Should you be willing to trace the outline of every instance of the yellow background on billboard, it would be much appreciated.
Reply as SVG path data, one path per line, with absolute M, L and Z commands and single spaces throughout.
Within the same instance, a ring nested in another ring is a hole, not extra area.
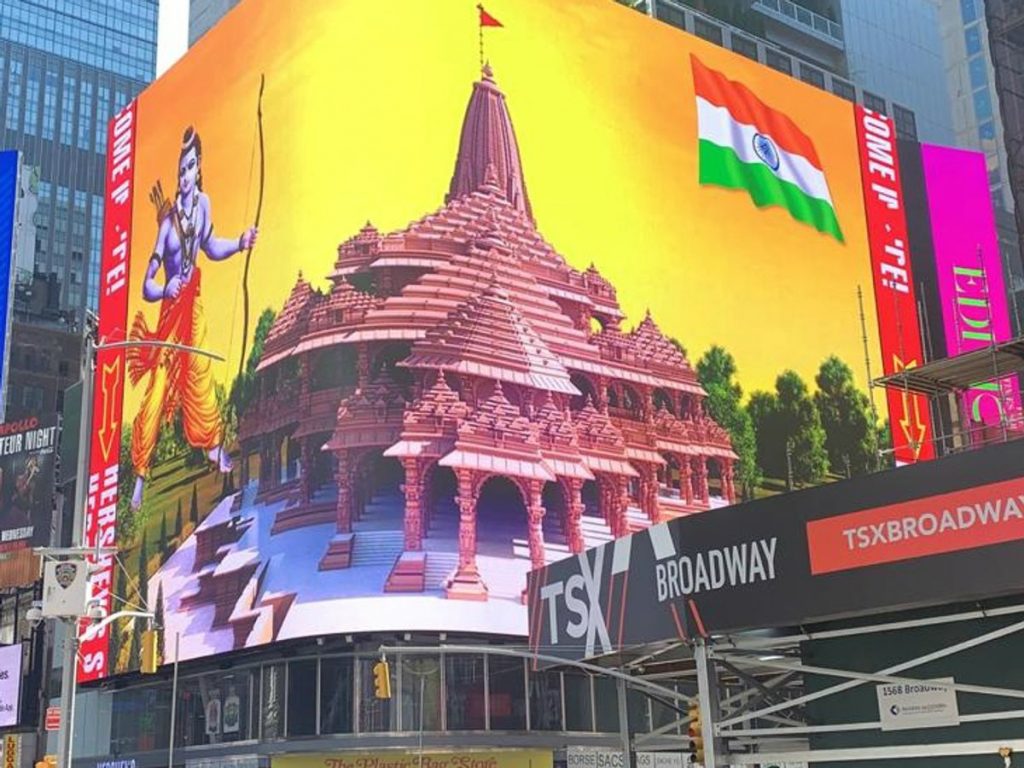
M 685 343 L 693 364 L 711 343 L 723 344 L 737 359 L 743 389 L 771 388 L 779 371 L 794 368 L 811 384 L 822 359 L 835 352 L 853 368 L 859 385 L 866 386 L 856 286 L 864 287 L 872 363 L 880 371 L 852 104 L 605 0 L 489 0 L 487 8 L 505 27 L 484 30 L 486 50 L 515 125 L 534 214 L 542 234 L 578 269 L 594 263 L 617 289 L 630 328 L 649 307 L 664 331 Z M 170 196 L 184 128 L 195 125 L 203 144 L 202 174 L 218 235 L 235 238 L 254 219 L 260 187 L 256 113 L 260 74 L 266 77 L 263 111 L 266 168 L 260 239 L 251 259 L 251 331 L 262 308 L 280 309 L 298 273 L 324 287 L 340 244 L 368 221 L 387 233 L 441 207 L 454 164 L 463 112 L 479 70 L 475 0 L 293 0 L 285 13 L 275 0 L 245 0 L 139 98 L 130 316 L 144 305 L 152 328 L 159 306 L 141 300 L 141 284 L 157 229 L 148 189 L 159 179 Z M 697 125 L 689 54 L 754 90 L 764 102 L 788 115 L 815 142 L 846 240 L 845 245 L 793 220 L 783 208 L 756 209 L 745 191 L 702 187 L 697 182 Z M 243 254 L 215 264 L 201 257 L 202 291 L 208 325 L 206 346 L 229 357 L 215 367 L 215 376 L 229 384 L 240 355 Z M 142 386 L 126 394 L 125 419 L 135 416 Z

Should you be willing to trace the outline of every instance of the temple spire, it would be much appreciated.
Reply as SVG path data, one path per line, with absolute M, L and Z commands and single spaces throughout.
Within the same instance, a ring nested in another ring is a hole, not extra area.
M 456 162 L 446 203 L 477 191 L 486 191 L 503 195 L 514 206 L 533 220 L 532 212 L 526 190 L 518 144 L 503 94 L 496 85 L 490 65 L 485 63 L 480 81 L 474 84 L 464 118 Z

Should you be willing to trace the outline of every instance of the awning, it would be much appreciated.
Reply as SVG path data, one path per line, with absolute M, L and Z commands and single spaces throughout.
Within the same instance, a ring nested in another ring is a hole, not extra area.
M 437 463 L 441 466 L 469 469 L 490 473 L 547 481 L 555 481 L 555 475 L 542 462 L 522 459 L 514 459 L 470 450 L 458 449 L 445 456 Z

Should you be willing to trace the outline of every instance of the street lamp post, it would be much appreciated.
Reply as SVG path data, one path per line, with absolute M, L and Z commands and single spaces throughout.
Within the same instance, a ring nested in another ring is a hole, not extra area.
M 225 361 L 221 355 L 191 346 L 156 340 L 132 340 L 105 343 L 97 341 L 95 325 L 87 320 L 85 324 L 81 374 L 83 380 L 75 497 L 72 519 L 72 548 L 68 550 L 49 550 L 47 554 L 85 557 L 83 533 L 89 476 L 94 398 L 93 394 L 94 372 L 97 354 L 101 351 L 134 347 L 155 347 L 204 356 L 219 361 Z M 73 736 L 78 646 L 81 641 L 78 634 L 80 618 L 65 620 L 66 632 L 64 647 L 61 693 L 61 715 L 58 736 L 58 768 L 72 768 Z M 99 623 L 87 629 L 82 637 L 88 637 L 117 618 L 125 616 L 153 618 L 152 612 L 122 611 L 103 617 Z M 89 554 L 100 555 L 98 545 Z

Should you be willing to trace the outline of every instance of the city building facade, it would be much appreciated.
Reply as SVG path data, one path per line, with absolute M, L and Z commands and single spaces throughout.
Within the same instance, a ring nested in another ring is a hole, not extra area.
M 232 8 L 237 5 L 240 0 L 190 0 L 189 9 L 188 43 L 190 47 L 216 23 L 226 13 Z
M 96 307 L 103 214 L 104 172 L 108 119 L 133 98 L 154 76 L 158 0 L 132 0 L 128 2 L 78 2 L 7 0 L 0 7 L 0 147 L 21 150 L 24 164 L 37 172 L 34 263 L 31 273 L 22 268 L 15 277 L 22 286 L 35 282 L 37 272 L 54 281 L 60 318 L 69 328 L 77 327 L 85 309 Z

